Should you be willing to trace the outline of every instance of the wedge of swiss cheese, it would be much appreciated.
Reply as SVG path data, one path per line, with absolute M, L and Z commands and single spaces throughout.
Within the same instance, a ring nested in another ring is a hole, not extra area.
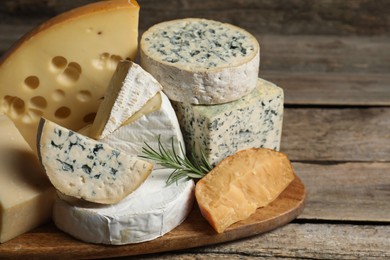
M 153 165 L 134 156 L 128 155 L 108 145 L 74 132 L 46 119 L 42 118 L 39 125 L 37 141 L 38 153 L 41 162 L 44 167 L 46 174 L 55 188 L 61 193 L 74 198 L 97 203 L 106 204 L 113 204 L 118 202 L 138 188 L 142 184 L 152 171 Z
M 41 116 L 70 129 L 77 130 L 92 122 L 105 91 L 120 59 L 135 59 L 137 47 L 139 6 L 135 0 L 113 0 L 111 1 L 99 1 L 64 13 L 46 22 L 20 39 L 0 60 L 0 110 L 6 114 L 12 119 L 23 136 L 35 151 L 36 141 L 37 126 Z
M 253 148 L 242 150 L 223 160 L 211 171 L 196 184 L 195 194 L 201 213 L 218 233 L 222 233 L 227 228 L 234 223 L 243 220 L 247 218 L 255 212 L 257 208 L 266 206 L 278 197 L 295 178 L 295 174 L 288 158 L 285 154 L 270 149 L 262 148 Z

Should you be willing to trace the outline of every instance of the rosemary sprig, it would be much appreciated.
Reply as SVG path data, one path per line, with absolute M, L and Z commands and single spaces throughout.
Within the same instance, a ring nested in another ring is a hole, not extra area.
M 201 150 L 201 159 L 199 163 L 195 158 L 195 154 L 193 150 L 188 158 L 185 154 L 184 158 L 177 154 L 174 146 L 174 142 L 173 137 L 170 151 L 163 147 L 160 136 L 158 136 L 158 150 L 153 149 L 149 144 L 145 142 L 146 147 L 141 148 L 144 155 L 139 157 L 156 161 L 156 163 L 168 168 L 175 169 L 170 175 L 167 180 L 167 184 L 169 185 L 177 181 L 182 178 L 186 177 L 194 179 L 199 179 L 206 175 L 212 168 L 207 159 L 203 150 Z M 180 142 L 180 150 L 181 154 L 184 154 L 184 150 Z

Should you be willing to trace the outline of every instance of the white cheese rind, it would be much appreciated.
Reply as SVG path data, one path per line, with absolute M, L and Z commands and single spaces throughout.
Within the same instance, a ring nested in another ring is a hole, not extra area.
M 38 132 L 38 148 L 39 156 L 49 179 L 56 189 L 65 195 L 93 202 L 106 204 L 115 203 L 119 201 L 139 187 L 142 183 L 152 171 L 153 165 L 134 156 L 128 155 L 119 150 L 112 148 L 108 145 L 94 140 L 65 128 L 58 125 L 42 118 Z
M 148 241 L 152 240 L 161 236 L 172 230 L 184 221 L 192 209 L 194 200 L 194 182 L 191 180 L 182 180 L 177 184 L 173 184 L 167 187 L 165 182 L 172 170 L 166 169 L 154 170 L 145 182 L 133 193 L 117 204 L 108 206 L 98 207 L 92 204 L 76 205 L 72 205 L 58 198 L 55 203 L 53 213 L 53 218 L 54 222 L 58 228 L 80 240 L 91 243 L 119 245 L 137 243 Z
M 161 97 L 162 101 L 160 109 L 151 113 L 144 115 L 130 124 L 124 125 L 120 127 L 114 132 L 99 140 L 100 141 L 125 152 L 126 153 L 132 155 L 143 155 L 142 148 L 146 147 L 145 142 L 154 149 L 158 150 L 158 138 L 160 138 L 161 146 L 170 148 L 171 150 L 172 144 L 177 154 L 183 157 L 185 153 L 185 145 L 179 123 L 174 110 L 167 96 L 163 93 L 161 93 Z M 155 164 L 154 169 L 163 168 L 159 164 Z M 154 161 L 150 161 L 151 163 L 155 163 Z
M 164 91 L 171 100 L 196 104 L 220 104 L 236 100 L 250 93 L 256 86 L 258 76 L 260 59 L 260 48 L 256 38 L 244 30 L 232 25 L 204 19 L 189 18 L 161 23 L 153 26 L 142 35 L 140 46 L 140 60 L 141 66 L 155 77 L 164 87 Z M 211 29 L 215 33 L 210 33 Z
M 147 72 L 141 68 L 138 64 L 124 60 L 119 63 L 115 73 L 106 91 L 105 96 L 97 112 L 97 114 L 91 129 L 90 130 L 90 137 L 97 139 L 101 139 L 118 129 L 121 125 L 138 111 L 153 97 L 160 91 L 162 90 L 162 86 Z
M 248 95 L 236 101 L 225 104 L 211 106 L 199 105 L 194 105 L 177 102 L 173 102 L 186 144 L 187 150 L 194 151 L 197 156 L 200 157 L 200 149 L 204 150 L 206 157 L 210 163 L 215 165 L 223 159 L 239 150 L 254 147 L 260 148 L 261 147 L 279 150 L 282 130 L 284 93 L 282 89 L 271 83 L 262 79 L 258 79 L 257 88 Z

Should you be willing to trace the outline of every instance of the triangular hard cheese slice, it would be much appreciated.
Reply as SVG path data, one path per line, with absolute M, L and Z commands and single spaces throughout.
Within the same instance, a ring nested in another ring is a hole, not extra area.
M 108 145 L 74 132 L 46 119 L 42 118 L 39 125 L 37 140 L 37 148 L 39 157 L 49 179 L 56 189 L 64 195 L 96 203 L 109 204 L 117 203 L 140 186 L 149 175 L 153 168 L 152 164 L 139 159 L 137 157 L 128 155 L 119 150 L 113 148 Z
M 125 60 L 120 62 L 105 94 L 104 99 L 98 110 L 96 117 L 89 131 L 89 136 L 96 139 L 101 139 L 105 137 L 116 130 L 127 121 L 147 104 L 149 100 L 156 96 L 157 93 L 162 90 L 161 86 L 150 74 L 145 71 L 138 65 L 130 61 Z M 157 99 L 157 105 L 152 104 L 149 106 L 151 110 L 160 108 Z

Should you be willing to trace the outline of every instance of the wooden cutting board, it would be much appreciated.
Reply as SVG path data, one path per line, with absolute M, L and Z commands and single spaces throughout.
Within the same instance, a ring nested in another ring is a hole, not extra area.
M 171 251 L 220 243 L 239 239 L 263 233 L 284 225 L 296 218 L 303 210 L 306 193 L 305 186 L 297 176 L 295 179 L 277 199 L 267 206 L 259 209 L 249 218 L 235 224 L 230 227 L 222 234 L 217 234 L 208 223 L 201 215 L 196 205 L 186 221 L 169 233 L 162 237 L 149 242 L 120 246 L 114 246 L 90 244 L 81 242 L 62 232 L 55 227 L 54 224 L 48 224 L 0 245 L 0 259 L 7 258 L 40 259 L 71 258 L 75 259 L 86 258 L 101 258 L 125 256 Z

